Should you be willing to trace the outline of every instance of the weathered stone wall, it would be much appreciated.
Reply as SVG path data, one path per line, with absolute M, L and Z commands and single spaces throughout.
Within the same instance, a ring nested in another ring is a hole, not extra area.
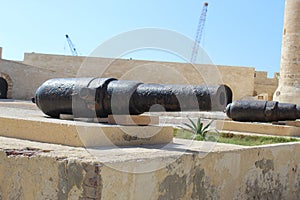
M 77 73 L 78 69 L 85 59 L 85 57 L 79 56 L 73 56 L 53 55 L 48 54 L 30 53 L 24 53 L 24 60 L 22 63 L 24 64 L 33 66 L 44 69 L 48 69 L 54 72 L 59 72 L 63 74 L 69 74 L 73 76 Z M 101 65 L 101 59 L 97 59 L 93 64 L 93 66 L 97 66 L 97 62 L 98 60 L 100 67 Z
M 0 59 L 0 73 L 8 75 L 12 81 L 11 89 L 9 98 L 22 99 L 30 99 L 34 94 L 37 88 L 47 79 L 61 77 L 86 77 L 90 76 L 113 77 L 120 79 L 137 80 L 147 83 L 182 84 L 226 84 L 233 90 L 233 100 L 248 98 L 255 94 L 268 93 L 271 97 L 276 83 L 275 79 L 266 79 L 264 72 L 256 72 L 257 78 L 254 77 L 255 69 L 251 67 L 217 66 L 211 65 L 192 65 L 188 63 L 160 62 L 152 61 L 134 60 L 99 58 L 92 58 L 80 57 L 31 53 L 25 53 L 23 62 L 18 62 Z
M 233 100 L 235 100 L 247 98 L 253 96 L 254 86 L 254 75 L 255 69 L 251 67 L 239 67 L 223 66 L 219 66 L 220 73 L 222 74 L 222 78 L 225 84 L 227 85 L 232 89 L 233 93 Z
M 79 77 L 90 76 L 113 77 L 123 79 L 139 80 L 146 83 L 195 84 L 227 84 L 233 91 L 234 99 L 242 99 L 253 95 L 254 87 L 254 68 L 244 67 L 223 66 L 203 65 L 192 65 L 188 63 L 160 62 L 153 61 L 133 60 L 118 59 L 82 57 L 40 54 L 32 53 L 25 53 L 23 63 L 29 65 L 41 68 L 55 71 L 56 75 L 63 74 L 67 74 L 70 76 L 77 76 Z
M 260 71 L 256 71 L 254 77 L 254 96 L 266 93 L 268 96 L 268 100 L 272 100 L 274 93 L 278 86 L 278 78 L 276 73 L 273 78 L 268 78 L 267 76 L 267 72 Z
M 45 69 L 38 68 L 22 64 L 18 62 L 11 61 L 0 59 L 0 76 L 6 80 L 8 84 L 8 98 L 23 99 L 29 99 L 33 97 L 36 90 L 40 85 L 42 83 L 48 79 L 56 77 L 56 74 L 49 70 Z
M 163 167 L 148 171 L 152 167 L 159 166 L 178 154 L 182 154 L 183 149 L 161 150 L 154 148 L 145 148 L 105 149 L 96 151 L 104 151 L 105 156 L 99 157 L 100 161 L 94 158 L 86 149 L 38 143 L 0 137 L 0 189 L 0 199 L 101 199 L 158 199 L 162 200 L 175 199 L 280 199 L 296 200 L 300 198 L 300 157 L 296 155 L 300 150 L 300 144 L 296 143 L 246 148 L 231 147 L 227 145 L 216 146 L 214 150 L 206 155 L 201 142 L 196 142 L 198 147 L 190 148 L 180 157 Z M 141 169 L 145 170 L 140 173 L 132 173 Z

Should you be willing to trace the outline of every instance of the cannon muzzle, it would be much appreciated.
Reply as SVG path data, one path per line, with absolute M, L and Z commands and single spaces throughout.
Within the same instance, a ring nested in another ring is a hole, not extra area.
M 60 114 L 72 114 L 76 117 L 106 117 L 111 114 L 125 114 L 136 115 L 151 111 L 223 111 L 228 103 L 232 102 L 232 90 L 226 85 L 205 86 L 193 85 L 151 84 L 144 84 L 137 81 L 119 80 L 112 78 L 61 78 L 59 79 L 51 79 L 42 84 L 36 91 L 35 102 L 40 109 L 47 115 L 58 118 Z

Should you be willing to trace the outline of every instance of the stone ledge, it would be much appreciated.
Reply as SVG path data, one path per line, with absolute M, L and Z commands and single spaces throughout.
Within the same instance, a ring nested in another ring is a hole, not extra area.
M 244 122 L 240 122 L 224 120 L 225 121 L 218 120 L 216 123 L 216 128 L 219 130 L 232 131 L 250 133 L 266 134 L 270 135 L 281 136 L 300 136 L 300 127 L 284 125 L 276 125 L 268 123 L 258 123 Z
M 116 145 L 118 146 L 152 144 L 163 144 L 172 142 L 173 138 L 173 131 L 172 127 L 152 126 L 131 126 L 107 125 L 99 123 L 95 123 L 93 119 L 82 119 L 77 121 L 56 119 L 45 116 L 33 103 L 28 101 L 6 100 L 0 100 L 0 107 L 1 111 L 0 116 L 0 136 L 31 140 L 48 143 L 61 144 L 70 146 L 83 147 L 112 146 Z
M 83 147 L 119 145 L 132 145 L 155 144 L 168 143 L 172 142 L 173 136 L 173 131 L 172 127 L 148 126 L 138 127 L 140 126 L 115 126 L 103 125 L 96 123 L 89 123 L 78 121 L 72 121 L 51 119 L 47 120 L 47 119 L 40 120 L 14 118 L 0 117 L 0 136 L 4 136 L 9 137 L 57 144 L 61 144 L 70 146 Z

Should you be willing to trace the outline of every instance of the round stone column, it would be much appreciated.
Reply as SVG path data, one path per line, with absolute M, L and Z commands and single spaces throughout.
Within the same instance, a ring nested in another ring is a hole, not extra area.
M 281 65 L 280 72 L 279 85 L 274 95 L 274 100 L 287 103 L 292 103 L 300 105 L 300 0 L 286 0 L 285 4 L 284 27 L 282 41 Z

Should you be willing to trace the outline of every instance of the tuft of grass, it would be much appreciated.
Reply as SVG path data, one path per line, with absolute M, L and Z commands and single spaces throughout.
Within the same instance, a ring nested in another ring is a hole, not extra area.
M 229 133 L 225 133 L 207 132 L 206 137 L 208 138 L 207 140 L 223 143 L 233 144 L 247 146 L 253 146 L 269 144 L 281 143 L 292 142 L 300 142 L 300 140 L 296 138 L 281 137 L 265 136 L 240 135 Z M 200 137 L 194 137 L 194 134 L 189 131 L 182 129 L 174 129 L 174 137 L 178 138 L 187 139 L 193 139 L 201 141 L 204 139 Z
M 295 138 L 282 137 L 264 136 L 259 136 L 239 135 L 235 135 L 231 133 L 223 133 L 222 132 L 221 137 L 218 138 L 218 142 L 225 143 L 235 144 L 247 146 L 254 146 L 261 145 L 278 143 L 295 142 L 299 141 L 299 139 Z

